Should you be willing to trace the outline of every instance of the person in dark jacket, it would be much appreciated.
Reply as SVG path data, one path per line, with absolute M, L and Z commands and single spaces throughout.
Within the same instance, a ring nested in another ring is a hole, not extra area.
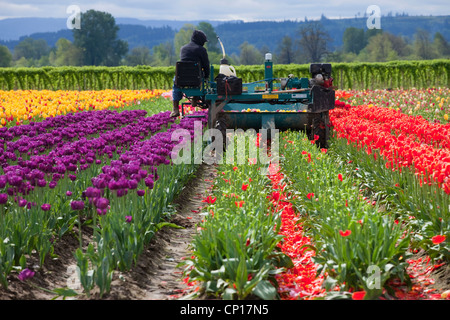
M 210 72 L 209 59 L 207 51 L 204 44 L 208 41 L 206 35 L 203 31 L 198 30 L 194 30 L 191 37 L 191 41 L 180 49 L 180 61 L 195 61 L 200 62 L 204 77 L 208 79 Z M 181 90 L 175 84 L 175 77 L 174 82 L 172 94 L 173 102 L 173 110 L 170 116 L 173 117 L 179 117 L 179 101 L 183 98 L 183 94 Z

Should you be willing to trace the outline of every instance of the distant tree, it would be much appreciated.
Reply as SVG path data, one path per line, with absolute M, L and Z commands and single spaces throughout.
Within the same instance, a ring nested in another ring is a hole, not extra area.
M 191 41 L 191 39 L 193 32 L 196 28 L 196 26 L 192 24 L 186 24 L 175 34 L 174 41 L 174 45 L 176 54 L 179 56 L 181 47 L 187 44 Z
M 83 53 L 83 65 L 100 65 L 111 66 L 118 65 L 128 51 L 128 43 L 117 38 L 119 27 L 116 25 L 114 17 L 109 13 L 92 10 L 88 10 L 87 12 L 81 14 L 81 29 L 73 29 L 74 42 L 75 46 L 81 49 Z
M 423 29 L 419 29 L 415 34 L 414 46 L 415 54 L 421 58 L 424 59 L 433 59 L 435 56 L 430 38 L 430 36 L 429 32 Z
M 353 53 L 358 54 L 366 45 L 364 31 L 364 29 L 361 29 L 353 27 L 348 27 L 350 28 L 345 29 L 343 36 L 343 49 L 344 53 Z
M 439 57 L 446 57 L 450 56 L 450 45 L 444 37 L 440 32 L 436 32 L 433 39 L 433 44 L 435 51 Z
M 265 44 L 259 49 L 259 51 L 261 55 L 262 56 L 264 57 L 266 53 L 272 53 L 272 52 L 269 47 Z M 274 54 L 273 55 L 274 57 Z
M 215 32 L 214 28 L 210 23 L 206 22 L 200 22 L 197 27 L 197 29 L 203 31 L 206 35 L 208 40 L 205 46 L 209 54 L 210 53 L 220 53 L 221 51 L 221 47 L 220 49 L 219 45 L 216 32 Z
M 12 55 L 10 51 L 7 46 L 0 45 L 0 67 L 10 67 L 12 62 Z
M 278 47 L 277 52 L 277 59 L 278 63 L 283 64 L 290 64 L 294 62 L 294 58 L 295 54 L 294 46 L 292 38 L 288 36 L 284 36 L 281 41 Z
M 254 46 L 245 41 L 240 47 L 240 52 L 239 61 L 241 65 L 250 65 L 261 64 L 263 61 L 263 57 L 259 50 Z
M 364 43 L 366 46 L 369 42 L 370 38 L 378 34 L 383 33 L 383 30 L 381 29 L 367 29 L 364 34 Z
M 45 40 L 41 39 L 34 39 L 30 37 L 27 37 L 16 45 L 14 49 L 13 58 L 14 60 L 18 60 L 21 58 L 37 60 L 41 59 L 42 56 L 49 54 L 50 48 Z
M 387 37 L 391 43 L 392 47 L 392 48 L 397 54 L 400 57 L 409 56 L 407 55 L 411 54 L 411 49 L 407 42 L 403 37 L 399 36 L 389 33 L 386 32 Z
M 365 48 L 369 61 L 374 62 L 383 62 L 397 59 L 398 57 L 397 52 L 393 48 L 392 43 L 388 34 L 384 33 L 381 33 L 371 37 L 368 44 Z
M 161 44 L 154 47 L 153 48 L 153 62 L 152 62 L 154 66 L 168 66 L 175 65 L 176 61 L 178 61 L 179 57 L 179 53 L 175 54 L 174 44 L 171 42 L 166 42 Z
M 150 49 L 147 47 L 137 47 L 132 49 L 130 53 L 126 56 L 125 62 L 126 64 L 131 66 L 144 65 L 150 65 L 152 62 L 152 57 Z
M 317 21 L 313 21 L 301 26 L 298 32 L 300 37 L 299 44 L 302 50 L 305 55 L 308 62 L 320 62 L 323 55 L 327 53 L 327 44 L 331 39 L 327 32 L 323 28 L 321 23 Z
M 51 52 L 49 58 L 50 64 L 57 66 L 80 66 L 82 63 L 82 53 L 81 49 L 77 47 L 69 40 L 64 38 L 60 38 L 56 43 L 54 52 Z

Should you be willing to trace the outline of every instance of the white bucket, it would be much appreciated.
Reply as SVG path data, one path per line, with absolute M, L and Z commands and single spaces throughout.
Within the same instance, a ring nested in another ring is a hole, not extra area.
M 224 74 L 226 76 L 236 76 L 236 72 L 234 67 L 230 65 L 229 65 L 224 64 L 220 65 L 219 73 L 222 74 Z

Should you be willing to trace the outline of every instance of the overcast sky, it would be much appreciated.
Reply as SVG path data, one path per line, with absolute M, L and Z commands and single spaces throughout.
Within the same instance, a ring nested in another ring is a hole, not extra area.
M 378 5 L 383 16 L 389 13 L 406 13 L 410 15 L 450 15 L 450 0 L 433 0 L 425 1 L 413 0 L 409 1 L 403 0 L 372 0 L 368 1 L 360 0 L 341 1 L 337 0 L 311 0 L 307 1 L 293 0 L 242 0 L 238 1 L 222 0 L 197 0 L 193 1 L 179 0 L 160 1 L 146 0 L 106 0 L 102 1 L 94 0 L 10 0 L 0 0 L 0 19 L 20 17 L 47 17 L 62 18 L 71 16 L 66 9 L 71 5 L 78 5 L 82 12 L 93 9 L 110 13 L 115 17 L 125 17 L 146 20 L 225 20 L 242 20 L 247 21 L 270 20 L 292 20 L 317 19 L 323 14 L 329 18 L 346 18 L 358 15 L 363 16 L 370 5 Z

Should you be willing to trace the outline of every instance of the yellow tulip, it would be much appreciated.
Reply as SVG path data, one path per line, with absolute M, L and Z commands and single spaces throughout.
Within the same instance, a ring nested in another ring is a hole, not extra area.
M 449 117 L 448 114 L 444 114 L 444 120 L 448 121 Z

